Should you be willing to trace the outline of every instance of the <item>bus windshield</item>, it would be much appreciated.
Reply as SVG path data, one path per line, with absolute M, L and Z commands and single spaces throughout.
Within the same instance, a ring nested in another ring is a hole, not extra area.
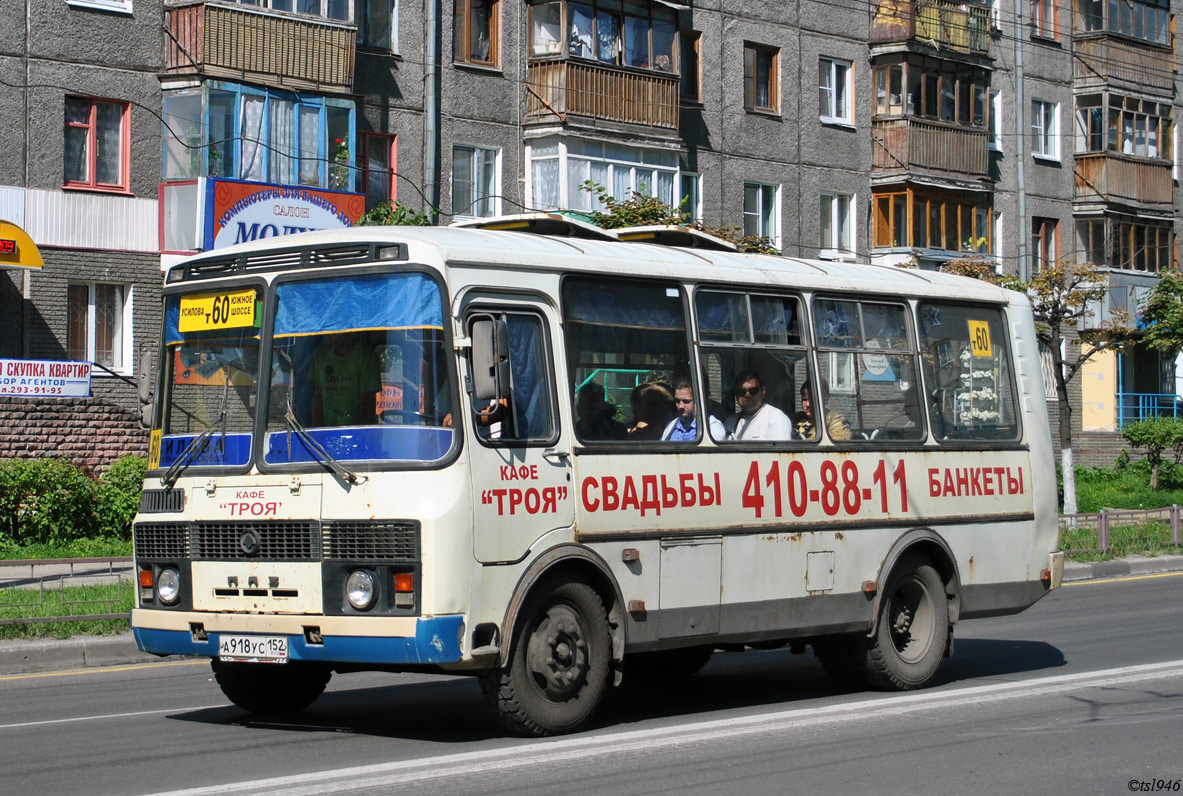
M 346 461 L 435 461 L 447 454 L 453 444 L 452 421 L 455 388 L 448 376 L 450 358 L 445 346 L 442 298 L 437 284 L 424 274 L 357 274 L 343 277 L 290 280 L 277 285 L 264 458 L 267 464 L 298 464 L 323 460 L 318 445 L 334 459 Z
M 166 299 L 166 344 L 164 389 L 162 393 L 160 466 L 168 467 L 184 457 L 186 465 L 246 466 L 250 460 L 252 427 L 259 366 L 259 294 L 254 287 L 245 287 L 213 293 L 200 293 L 171 296 Z M 200 442 L 186 455 L 185 450 L 204 434 Z

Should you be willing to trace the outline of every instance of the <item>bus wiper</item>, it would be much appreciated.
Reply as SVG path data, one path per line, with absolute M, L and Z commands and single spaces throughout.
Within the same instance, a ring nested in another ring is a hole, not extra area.
M 201 446 L 202 442 L 209 438 L 217 428 L 221 426 L 224 443 L 226 431 L 226 423 L 228 412 L 228 398 L 231 376 L 229 366 L 226 369 L 223 394 L 218 418 L 190 442 L 161 478 L 161 484 L 167 488 L 171 488 L 182 471 L 194 457 Z
M 343 480 L 355 485 L 360 483 L 364 480 L 341 464 L 322 444 L 318 442 L 296 418 L 290 408 L 285 415 L 285 422 L 290 433 L 294 432 L 318 461 Z M 289 441 L 289 462 L 291 461 Z

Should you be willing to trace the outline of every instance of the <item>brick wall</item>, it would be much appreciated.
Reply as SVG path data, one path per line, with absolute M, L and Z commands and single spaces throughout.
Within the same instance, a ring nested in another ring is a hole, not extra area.
M 138 415 L 111 401 L 99 398 L 37 399 L 33 400 L 2 397 L 0 401 L 0 459 L 15 458 L 65 457 L 95 475 L 121 456 L 131 454 L 147 456 L 148 431 L 139 427 Z

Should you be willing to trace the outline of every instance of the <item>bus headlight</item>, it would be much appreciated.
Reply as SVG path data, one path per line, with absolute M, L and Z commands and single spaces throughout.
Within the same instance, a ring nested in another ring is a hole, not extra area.
M 161 603 L 168 605 L 174 605 L 180 597 L 180 575 L 176 569 L 164 568 L 158 574 L 156 580 L 156 592 Z
M 360 570 L 355 570 L 347 578 L 346 585 L 347 599 L 354 608 L 360 610 L 366 610 L 373 604 L 375 597 L 375 582 L 373 577 L 370 573 Z

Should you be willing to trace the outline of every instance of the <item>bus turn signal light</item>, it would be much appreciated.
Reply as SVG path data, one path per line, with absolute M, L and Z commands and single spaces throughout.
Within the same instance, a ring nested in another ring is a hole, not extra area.
M 413 573 L 395 573 L 394 578 L 395 592 L 414 592 L 414 577 Z
M 154 583 L 153 578 L 153 573 L 151 569 L 143 569 L 139 571 L 138 579 L 140 587 L 149 589 L 153 587 Z

